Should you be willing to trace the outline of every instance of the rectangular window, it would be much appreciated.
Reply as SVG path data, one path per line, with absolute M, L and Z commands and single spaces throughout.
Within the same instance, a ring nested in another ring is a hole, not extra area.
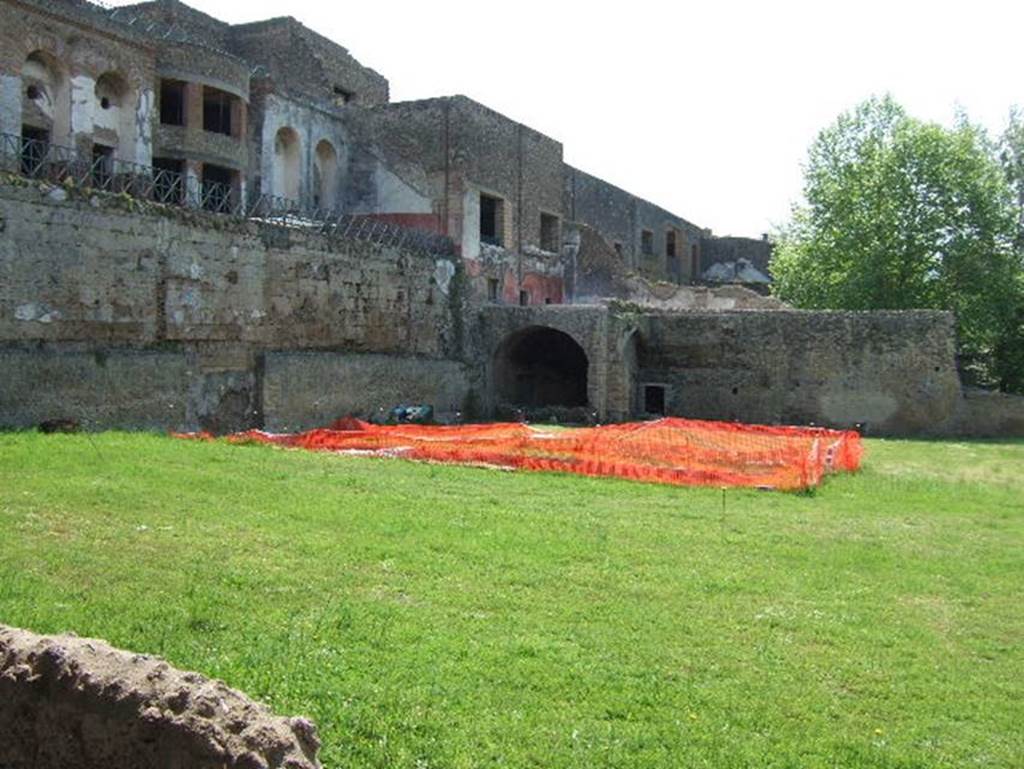
M 623 243 L 616 241 L 613 243 L 613 247 L 618 257 L 622 259 L 623 253 Z
M 210 164 L 204 164 L 202 174 L 202 205 L 205 209 L 220 213 L 231 213 L 233 173 L 230 169 Z
M 184 197 L 184 161 L 177 159 L 155 157 L 152 161 L 154 172 L 153 198 L 156 202 L 177 204 L 181 203 Z
M 676 255 L 676 233 L 673 229 L 666 232 L 666 239 L 665 246 L 666 256 L 673 259 Z
M 231 118 L 233 97 L 228 93 L 209 87 L 203 87 L 203 126 L 205 131 L 232 136 L 232 122 Z
M 643 409 L 645 413 L 655 415 L 665 415 L 665 391 L 666 389 L 664 385 L 645 385 L 643 388 Z
M 504 201 L 499 198 L 481 193 L 480 198 L 480 240 L 484 243 L 499 246 L 503 246 L 504 214 Z
M 695 243 L 691 247 L 691 263 L 692 269 L 691 274 L 694 280 L 700 277 L 700 267 L 698 247 Z
M 641 236 L 641 253 L 649 256 L 654 254 L 654 233 L 649 230 L 643 230 Z
M 560 226 L 559 217 L 550 214 L 540 213 L 540 246 L 542 250 L 550 252 L 558 252 L 560 245 Z
M 183 126 L 185 122 L 185 83 L 171 80 L 162 80 L 160 84 L 160 123 L 167 125 Z
M 489 302 L 497 302 L 499 297 L 499 281 L 494 278 L 489 278 L 487 281 L 487 297 Z
M 523 289 L 519 293 L 519 305 L 524 307 L 530 305 L 530 296 L 528 290 Z

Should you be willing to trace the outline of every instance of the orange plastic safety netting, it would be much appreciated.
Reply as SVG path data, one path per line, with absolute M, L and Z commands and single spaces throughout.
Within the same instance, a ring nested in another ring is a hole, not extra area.
M 675 485 L 738 486 L 791 490 L 816 486 L 827 472 L 857 470 L 863 449 L 857 432 L 803 427 L 781 427 L 667 418 L 655 421 L 570 429 L 548 429 L 513 423 L 454 426 L 397 425 L 382 426 L 351 419 L 340 420 L 329 427 L 296 434 L 274 434 L 253 430 L 228 436 L 231 442 L 257 442 L 287 447 L 365 455 L 399 457 L 414 460 L 515 469 L 568 472 L 592 476 L 610 476 Z

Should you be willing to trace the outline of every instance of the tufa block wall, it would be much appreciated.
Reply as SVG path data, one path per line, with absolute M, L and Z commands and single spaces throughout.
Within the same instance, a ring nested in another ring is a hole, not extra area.
M 362 363 L 360 355 L 403 355 L 411 371 L 429 371 L 430 387 L 417 390 L 427 396 L 460 403 L 469 384 L 461 365 L 431 366 L 419 362 L 462 359 L 460 277 L 452 260 L 359 241 L 330 241 L 323 236 L 104 196 L 67 200 L 66 189 L 0 187 L 0 359 L 5 364 L 0 384 L 0 426 L 28 426 L 49 417 L 74 416 L 97 426 L 167 426 L 181 428 L 234 429 L 261 424 L 264 418 L 293 421 L 322 412 L 300 392 L 275 390 L 268 404 L 263 403 L 263 372 L 278 373 L 274 351 L 318 350 L 322 357 L 292 360 L 288 369 L 296 381 L 320 381 L 337 416 L 349 413 L 367 416 L 367 392 L 373 392 L 383 371 L 376 362 Z M 343 382 L 320 378 L 318 366 L 328 358 L 347 372 Z

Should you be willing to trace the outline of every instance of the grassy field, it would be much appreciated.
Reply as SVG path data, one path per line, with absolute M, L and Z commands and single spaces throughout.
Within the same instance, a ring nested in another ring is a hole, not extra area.
M 181 441 L 147 435 L 48 436 L 0 434 L 0 621 L 42 632 L 73 630 L 216 676 L 287 713 L 310 714 L 320 726 L 327 767 L 911 767 L 1024 767 L 1024 445 L 869 441 L 864 471 L 831 479 L 814 494 L 680 489 L 557 475 L 517 474 Z

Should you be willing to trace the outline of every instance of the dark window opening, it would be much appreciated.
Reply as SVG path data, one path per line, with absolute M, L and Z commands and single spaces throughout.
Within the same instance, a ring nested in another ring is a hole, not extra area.
M 691 247 L 691 275 L 695 278 L 699 277 L 700 273 L 698 245 L 694 244 Z
M 98 188 L 104 188 L 108 187 L 111 181 L 113 170 L 113 162 L 114 148 L 100 144 L 94 142 L 92 152 L 92 159 L 91 178 L 92 186 Z
M 530 305 L 530 295 L 528 290 L 522 289 L 519 293 L 519 305 L 524 307 Z
M 648 414 L 661 415 L 665 415 L 665 392 L 666 388 L 662 385 L 644 385 L 644 412 Z
M 654 235 L 652 231 L 648 230 L 643 230 L 641 236 L 641 252 L 645 255 L 654 255 Z
M 26 95 L 29 100 L 35 100 L 39 99 L 42 95 L 41 89 L 36 84 L 32 84 L 27 87 L 26 91 Z
M 339 106 L 340 106 L 350 103 L 354 100 L 354 93 L 338 86 L 333 86 L 334 99 L 334 103 Z
M 499 246 L 503 245 L 503 233 L 504 225 L 503 218 L 504 201 L 498 198 L 484 194 L 480 194 L 480 238 L 483 243 Z
M 552 299 L 549 297 L 545 297 L 544 302 L 545 305 L 549 305 L 552 304 Z
M 623 255 L 623 245 L 621 242 L 615 241 L 613 244 L 614 251 L 616 252 L 617 256 L 621 258 Z
M 233 173 L 230 169 L 210 164 L 204 164 L 202 175 L 202 207 L 208 210 L 225 213 L 230 212 L 232 193 Z
M 498 302 L 499 281 L 493 278 L 487 279 L 487 297 L 489 302 Z
M 185 122 L 185 84 L 181 82 L 163 80 L 160 85 L 160 123 L 167 125 L 183 126 Z
M 665 248 L 667 257 L 672 258 L 676 257 L 676 233 L 672 230 L 666 231 L 666 243 Z
M 157 157 L 152 159 L 152 164 L 154 171 L 154 188 L 153 195 L 156 202 L 169 203 L 180 203 L 184 197 L 184 161 L 177 159 Z
M 540 213 L 540 245 L 541 249 L 549 252 L 555 252 L 559 250 L 560 230 L 558 217 L 550 214 Z
M 500 402 L 512 405 L 530 407 L 564 406 L 569 407 L 587 406 L 588 363 L 586 354 L 575 340 L 563 332 L 548 328 L 532 328 L 513 335 L 500 349 L 495 360 L 495 382 Z
M 43 167 L 49 148 L 49 140 L 50 136 L 48 130 L 23 125 L 21 144 L 21 170 L 23 174 L 33 176 L 40 172 Z
M 203 93 L 203 126 L 205 131 L 227 135 L 232 135 L 232 96 L 222 91 L 204 86 Z
M 100 98 L 100 105 L 103 110 L 108 110 L 111 105 L 110 99 L 105 96 Z

